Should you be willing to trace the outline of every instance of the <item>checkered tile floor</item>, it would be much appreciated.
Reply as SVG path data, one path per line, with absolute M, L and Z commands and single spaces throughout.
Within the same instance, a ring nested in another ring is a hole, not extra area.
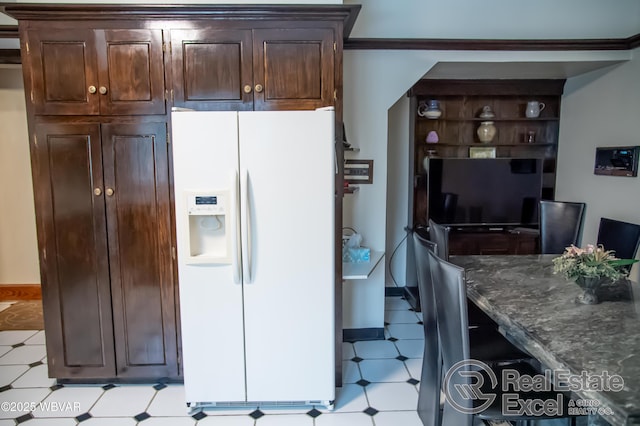
M 194 426 L 422 426 L 416 411 L 423 345 L 421 316 L 411 311 L 407 301 L 397 297 L 386 298 L 385 325 L 386 340 L 343 343 L 344 372 L 344 384 L 338 393 L 334 411 L 328 411 L 323 407 L 229 409 L 210 409 L 188 416 L 185 406 L 183 386 L 174 384 L 116 385 L 105 383 L 101 385 L 56 385 L 55 381 L 47 377 L 44 331 L 0 331 L 0 426 L 23 424 L 30 426 L 63 426 L 80 424 L 84 426 Z

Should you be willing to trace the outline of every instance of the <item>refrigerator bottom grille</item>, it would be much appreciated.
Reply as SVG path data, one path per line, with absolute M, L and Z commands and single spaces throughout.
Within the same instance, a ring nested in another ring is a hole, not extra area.
M 241 401 L 219 402 L 194 402 L 186 404 L 192 409 L 203 408 L 234 408 L 257 407 L 281 407 L 304 406 L 322 405 L 329 408 L 333 406 L 333 401 L 309 400 L 311 401 Z

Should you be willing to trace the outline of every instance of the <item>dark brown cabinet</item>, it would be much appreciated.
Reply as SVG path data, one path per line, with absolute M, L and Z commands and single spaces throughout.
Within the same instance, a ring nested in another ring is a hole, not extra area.
M 333 28 L 298 28 L 217 29 L 207 28 L 171 31 L 171 42 L 173 83 L 172 92 L 174 106 L 203 110 L 306 110 L 335 104 L 335 85 L 334 81 L 335 63 L 335 32 Z M 286 27 L 287 23 L 274 23 L 275 27 Z
M 66 124 L 50 123 L 37 125 L 33 155 L 37 180 L 36 203 L 41 213 L 41 259 L 47 285 L 42 288 L 47 335 L 49 374 L 53 377 L 71 379 L 77 377 L 176 377 L 178 373 L 177 348 L 175 329 L 176 314 L 172 274 L 168 151 L 165 122 L 126 124 Z
M 30 93 L 36 114 L 47 115 L 128 115 L 165 114 L 165 102 L 162 31 L 145 29 L 113 29 L 107 30 L 74 28 L 53 30 L 47 29 L 29 31 L 27 42 L 29 53 L 26 61 L 31 71 L 32 89 Z
M 171 106 L 203 110 L 302 110 L 334 105 L 338 130 L 342 128 L 342 47 L 361 6 L 352 5 L 176 5 L 7 4 L 2 11 L 18 20 L 29 128 L 47 348 L 50 376 L 69 381 L 181 379 L 181 364 L 177 277 L 174 255 L 175 239 L 169 131 Z M 340 249 L 336 249 L 336 376 L 340 384 L 342 334 Z M 341 244 L 342 194 L 340 185 L 336 192 L 336 248 Z M 343 152 L 339 143 L 336 153 L 340 165 Z M 336 174 L 336 183 L 343 183 L 341 168 Z

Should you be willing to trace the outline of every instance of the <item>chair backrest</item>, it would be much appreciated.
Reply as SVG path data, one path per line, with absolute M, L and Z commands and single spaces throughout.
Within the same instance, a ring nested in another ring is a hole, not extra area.
M 624 259 L 632 259 L 636 256 L 640 242 L 640 225 L 616 220 L 607 218 L 601 218 L 598 231 L 597 242 L 598 245 L 602 244 L 606 250 L 615 250 L 615 256 Z
M 449 257 L 449 234 L 450 228 L 439 224 L 430 219 L 429 220 L 429 234 L 430 240 L 436 244 L 437 248 L 437 254 L 440 258 L 448 261 Z
M 440 395 L 441 373 L 441 362 L 437 323 L 435 297 L 429 259 L 429 253 L 436 253 L 436 244 L 421 236 L 416 232 L 413 237 L 418 287 L 419 296 L 423 315 L 424 342 L 423 361 L 417 412 L 424 426 L 440 426 Z
M 463 269 L 440 258 L 430 251 L 428 254 L 435 291 L 436 313 L 438 324 L 438 330 L 442 360 L 442 370 L 445 374 L 458 362 L 470 359 L 470 348 L 468 327 L 465 273 Z M 442 416 L 443 416 L 442 425 L 471 426 L 471 416 L 462 413 L 452 407 L 448 395 Z M 460 374 L 454 374 L 447 378 L 446 384 L 449 384 L 452 396 L 456 385 L 469 385 L 469 380 Z M 469 407 L 471 400 L 459 400 L 455 402 L 460 405 L 464 404 Z M 457 371 L 463 370 L 470 371 L 470 365 L 462 365 Z
M 579 238 L 582 225 L 585 208 L 585 203 L 541 200 L 540 203 L 540 226 L 541 252 L 544 254 L 559 254 L 563 253 L 565 248 L 573 244 L 577 245 Z

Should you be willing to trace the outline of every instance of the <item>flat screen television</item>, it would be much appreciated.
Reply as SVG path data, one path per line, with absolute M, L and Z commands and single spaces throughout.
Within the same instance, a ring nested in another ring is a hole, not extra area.
M 543 180 L 542 159 L 514 158 L 475 159 L 463 158 L 433 158 L 429 160 L 427 173 L 428 185 L 428 217 L 438 223 L 453 226 L 530 226 L 538 224 L 538 206 L 542 191 Z

